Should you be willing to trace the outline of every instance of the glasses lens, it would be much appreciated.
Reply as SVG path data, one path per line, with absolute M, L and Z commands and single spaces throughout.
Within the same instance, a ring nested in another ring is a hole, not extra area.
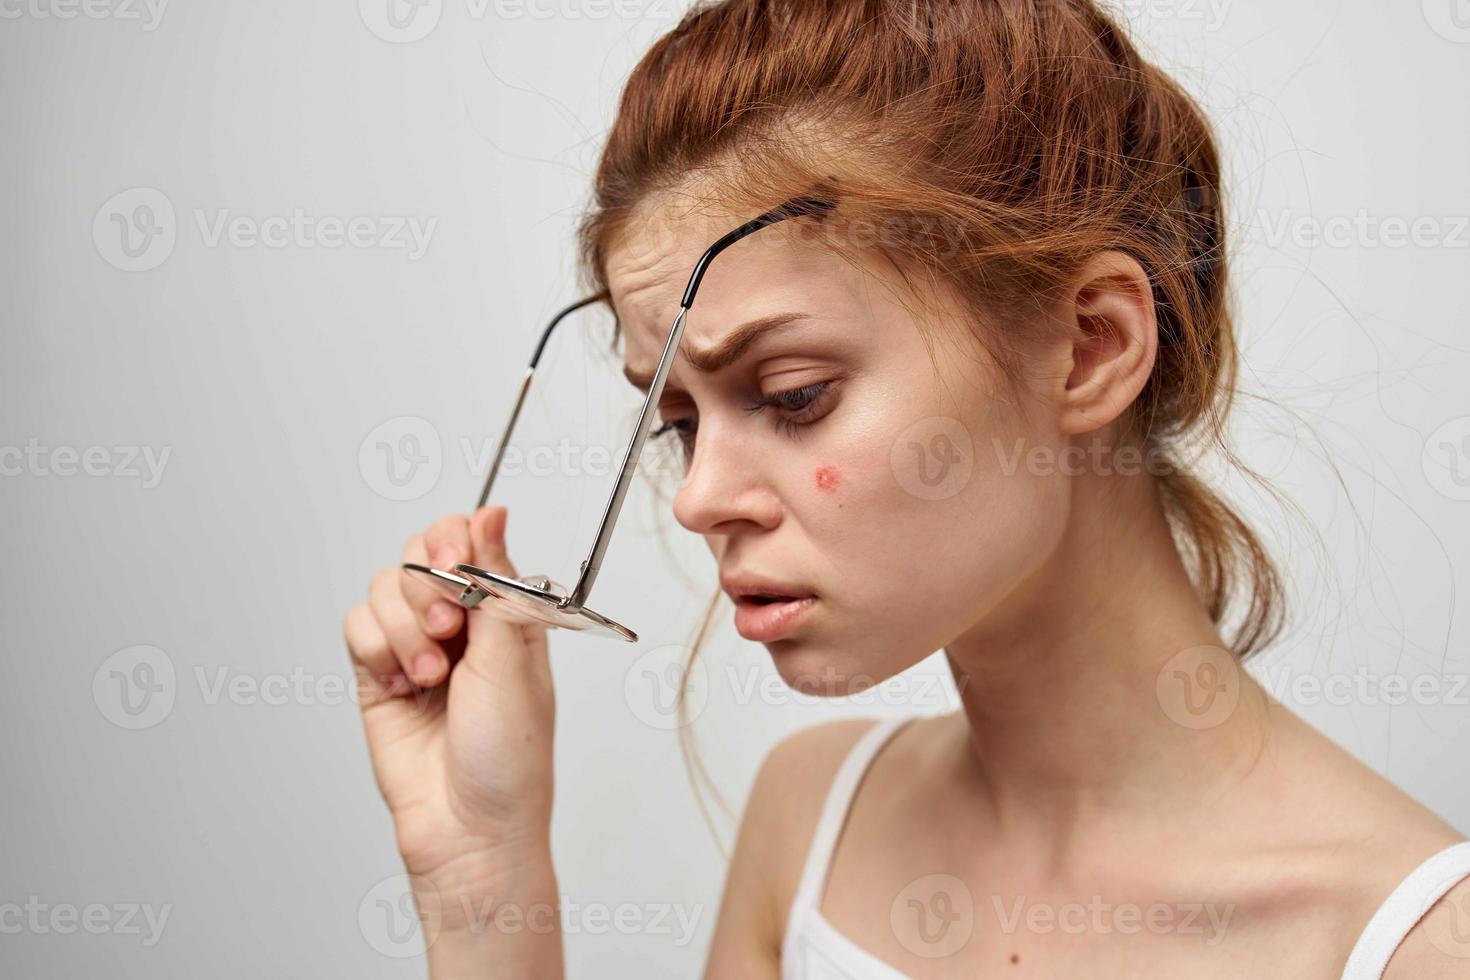
M 507 621 L 537 624 L 621 639 L 631 642 L 637 640 L 637 635 L 627 628 L 585 607 L 574 612 L 561 607 L 560 603 L 567 595 L 566 588 L 544 576 L 527 576 L 521 579 L 509 578 L 476 566 L 461 563 L 455 566 L 456 572 L 470 579 L 487 594 L 478 608 Z

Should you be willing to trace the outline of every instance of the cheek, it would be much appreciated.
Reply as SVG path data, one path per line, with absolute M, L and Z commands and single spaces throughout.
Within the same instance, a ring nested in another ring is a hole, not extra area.
M 1010 454 L 1015 440 L 1030 447 L 1037 436 L 994 420 L 990 428 L 971 422 L 968 433 L 943 433 L 920 443 L 928 455 L 918 460 L 904 431 L 849 443 L 842 454 L 829 452 L 808 464 L 802 526 L 825 557 L 824 565 L 839 587 L 833 590 L 853 609 L 892 608 L 895 581 L 905 583 L 898 592 L 914 601 L 905 608 L 933 609 L 925 597 L 943 597 L 945 607 L 966 614 L 1026 574 L 1052 545 L 1067 511 L 1066 481 L 1032 472 L 1023 459 L 1018 465 Z M 962 469 L 946 475 L 939 465 L 948 444 L 963 437 L 972 444 Z M 884 568 L 888 573 L 880 578 L 852 575 L 853 568 Z M 966 417 L 985 418 L 977 407 Z

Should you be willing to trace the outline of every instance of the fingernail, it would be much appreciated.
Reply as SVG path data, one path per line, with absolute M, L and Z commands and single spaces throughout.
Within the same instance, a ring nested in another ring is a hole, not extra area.
M 431 605 L 426 615 L 426 622 L 430 629 L 436 632 L 440 632 L 448 629 L 456 623 L 456 609 L 447 602 L 438 601 Z
M 416 656 L 413 661 L 412 666 L 415 681 L 421 684 L 431 684 L 438 680 L 440 669 L 440 659 L 436 654 L 425 652 Z
M 444 547 L 437 554 L 435 566 L 442 570 L 450 570 L 461 560 L 457 549 L 450 547 Z

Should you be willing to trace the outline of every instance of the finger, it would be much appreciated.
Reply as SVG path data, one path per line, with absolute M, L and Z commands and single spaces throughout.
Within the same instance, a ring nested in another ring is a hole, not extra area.
M 425 733 L 432 733 L 432 726 L 425 725 L 434 701 L 444 704 L 443 687 L 431 690 L 417 687 L 400 673 L 388 640 L 368 605 L 362 604 L 350 609 L 344 620 L 344 632 L 357 685 L 356 693 L 373 763 L 373 772 L 380 792 L 392 808 L 394 804 L 395 772 L 411 771 L 421 763 Z
M 532 679 L 539 685 L 546 684 L 542 674 L 549 670 L 544 645 L 528 646 L 526 636 L 527 630 L 546 631 L 540 624 L 531 626 L 504 618 L 486 610 L 483 614 L 471 616 L 465 659 L 473 665 L 475 671 L 488 679 L 516 680 L 520 684 Z M 505 532 L 508 516 L 506 507 L 488 506 L 477 511 L 470 519 L 471 535 L 475 549 L 474 564 L 498 574 L 515 577 L 517 572 L 507 553 Z
M 380 701 L 406 690 L 407 684 L 387 638 L 367 604 L 359 604 L 348 611 L 343 624 L 344 639 L 357 676 L 364 704 Z
M 505 540 L 505 530 L 509 519 L 506 507 L 490 505 L 479 509 L 470 518 L 467 539 L 472 542 L 474 558 L 473 563 L 488 570 L 516 578 L 517 573 L 508 555 Z
M 452 514 L 437 521 L 426 530 L 423 536 L 424 544 L 435 567 L 451 571 L 455 563 L 469 561 L 473 553 L 470 536 L 469 518 L 463 514 Z
M 480 508 L 469 518 L 468 527 L 472 550 L 471 562 L 484 570 L 511 577 L 516 575 L 514 565 L 510 562 L 505 545 L 504 535 L 508 513 L 505 507 L 492 505 Z M 497 609 L 481 608 L 480 614 L 470 617 L 469 639 L 466 648 L 466 657 L 475 659 L 481 668 L 485 665 L 487 652 L 494 650 L 502 651 L 519 645 L 520 637 L 516 623 L 503 617 Z
M 403 574 L 401 585 L 405 598 L 426 635 L 443 640 L 458 633 L 463 623 L 463 608 L 456 602 L 450 600 L 432 583 L 425 581 L 415 574 Z M 431 559 L 424 535 L 415 535 L 407 541 L 400 560 L 453 572 L 454 563 L 465 559 L 458 559 L 446 565 Z
M 440 681 L 448 669 L 447 655 L 437 642 L 426 634 L 404 595 L 403 584 L 408 575 L 396 566 L 382 571 L 374 576 L 369 591 L 369 606 L 384 634 L 403 674 L 422 686 L 431 687 Z

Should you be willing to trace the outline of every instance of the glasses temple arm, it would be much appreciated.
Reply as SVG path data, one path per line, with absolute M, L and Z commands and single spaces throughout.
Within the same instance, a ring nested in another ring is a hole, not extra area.
M 604 511 L 597 534 L 587 559 L 582 562 L 577 582 L 563 606 L 572 612 L 583 607 L 598 573 L 634 471 L 653 420 L 654 409 L 661 395 L 685 325 L 687 308 L 681 307 L 675 320 L 639 415 L 634 434 L 625 452 L 616 483 Z
M 745 223 L 723 236 L 704 252 L 692 272 L 638 419 L 634 435 L 625 452 L 617 481 L 607 504 L 588 558 L 582 563 L 577 583 L 564 604 L 569 611 L 579 610 L 586 601 L 598 573 L 645 441 L 652 422 L 654 409 L 660 398 L 684 329 L 688 311 L 691 307 L 704 274 L 712 260 L 726 248 L 755 231 L 786 218 L 827 212 L 836 206 L 834 201 L 816 196 L 791 200 Z
M 527 395 L 535 369 L 552 333 L 560 322 L 571 313 L 593 303 L 607 299 L 609 293 L 605 290 L 594 295 L 581 299 L 558 312 L 541 334 L 520 384 L 512 411 L 499 441 L 475 508 L 476 512 L 485 505 Z

